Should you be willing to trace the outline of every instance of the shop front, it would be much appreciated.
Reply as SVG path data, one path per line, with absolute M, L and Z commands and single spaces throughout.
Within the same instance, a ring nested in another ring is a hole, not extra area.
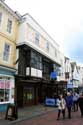
M 15 100 L 19 108 L 20 107 L 24 107 L 38 104 L 39 102 L 39 90 L 40 86 L 39 88 L 40 84 L 40 81 L 36 80 L 32 80 L 21 77 L 16 76 L 15 79 Z
M 14 103 L 14 79 L 13 72 L 5 69 L 0 68 L 0 111 L 5 111 L 7 107 L 8 104 L 10 103 Z

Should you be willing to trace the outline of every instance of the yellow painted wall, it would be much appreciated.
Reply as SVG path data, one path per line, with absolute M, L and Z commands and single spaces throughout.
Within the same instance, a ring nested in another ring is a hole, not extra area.
M 12 68 L 16 67 L 15 66 L 14 63 L 16 59 L 16 53 L 15 55 L 16 49 L 16 45 L 7 39 L 1 36 L 0 37 L 0 64 L 3 65 L 8 66 Z M 5 43 L 8 43 L 10 45 L 10 49 L 11 51 L 9 57 L 9 61 L 7 62 L 3 60 L 3 56 L 4 48 Z
M 15 17 L 13 17 L 10 13 L 5 10 L 5 8 L 2 8 L 0 5 L 0 12 L 2 12 L 2 22 L 0 28 L 0 64 L 3 65 L 8 66 L 14 68 L 15 68 L 14 62 L 16 61 L 16 44 L 18 32 L 18 26 L 19 24 Z M 8 63 L 3 61 L 3 57 L 4 43 L 6 42 L 11 45 L 11 46 L 10 61 Z M 8 18 L 12 20 L 12 29 L 11 33 L 8 33 L 7 30 L 7 24 Z

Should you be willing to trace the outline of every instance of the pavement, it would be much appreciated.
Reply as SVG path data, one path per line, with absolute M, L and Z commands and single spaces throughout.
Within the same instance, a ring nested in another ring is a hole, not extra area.
M 5 120 L 5 118 L 6 112 L 0 112 L 0 125 L 10 125 L 21 122 L 22 121 L 29 119 L 33 119 L 32 118 L 40 116 L 45 114 L 49 112 L 51 112 L 57 109 L 54 107 L 47 107 L 43 105 L 37 105 L 35 106 L 20 108 L 18 110 L 18 119 L 16 120 L 11 121 L 9 120 Z
M 72 115 L 71 119 L 68 118 L 67 109 L 66 111 L 66 115 L 65 119 L 61 118 L 63 117 L 61 116 L 60 120 L 56 120 L 57 118 L 57 113 L 55 109 L 54 111 L 50 111 L 46 113 L 42 114 L 38 116 L 33 117 L 29 119 L 26 119 L 22 121 L 11 124 L 14 125 L 83 125 L 83 117 L 80 116 L 80 111 L 79 110 L 75 112 L 72 111 Z
M 19 109 L 18 110 L 18 118 L 17 120 L 9 121 L 11 120 L 7 120 L 3 119 L 5 118 L 5 113 L 0 113 L 0 125 L 24 125 L 22 124 L 27 125 L 83 125 L 83 117 L 81 117 L 80 112 L 80 110 L 76 111 L 77 112 L 72 111 L 72 118 L 70 119 L 68 119 L 67 109 L 66 112 L 66 117 L 64 121 L 61 114 L 61 117 L 59 121 L 55 120 L 57 119 L 57 108 L 55 107 L 46 107 L 43 105 L 38 105 L 36 106 L 27 107 Z

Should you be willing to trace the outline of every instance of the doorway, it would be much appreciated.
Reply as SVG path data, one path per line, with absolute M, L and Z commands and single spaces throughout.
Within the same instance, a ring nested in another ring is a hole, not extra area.
M 30 106 L 34 104 L 34 88 L 32 87 L 24 87 L 23 92 L 23 105 L 26 106 Z

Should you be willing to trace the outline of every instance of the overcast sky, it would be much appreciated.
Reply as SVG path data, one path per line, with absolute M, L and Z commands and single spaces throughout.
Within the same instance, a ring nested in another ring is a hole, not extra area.
M 62 48 L 66 56 L 67 56 L 72 59 L 78 63 L 83 63 L 83 0 L 5 0 L 6 3 L 15 11 L 19 11 L 22 15 L 26 13 L 29 13 L 51 36 L 53 39 L 62 45 Z

